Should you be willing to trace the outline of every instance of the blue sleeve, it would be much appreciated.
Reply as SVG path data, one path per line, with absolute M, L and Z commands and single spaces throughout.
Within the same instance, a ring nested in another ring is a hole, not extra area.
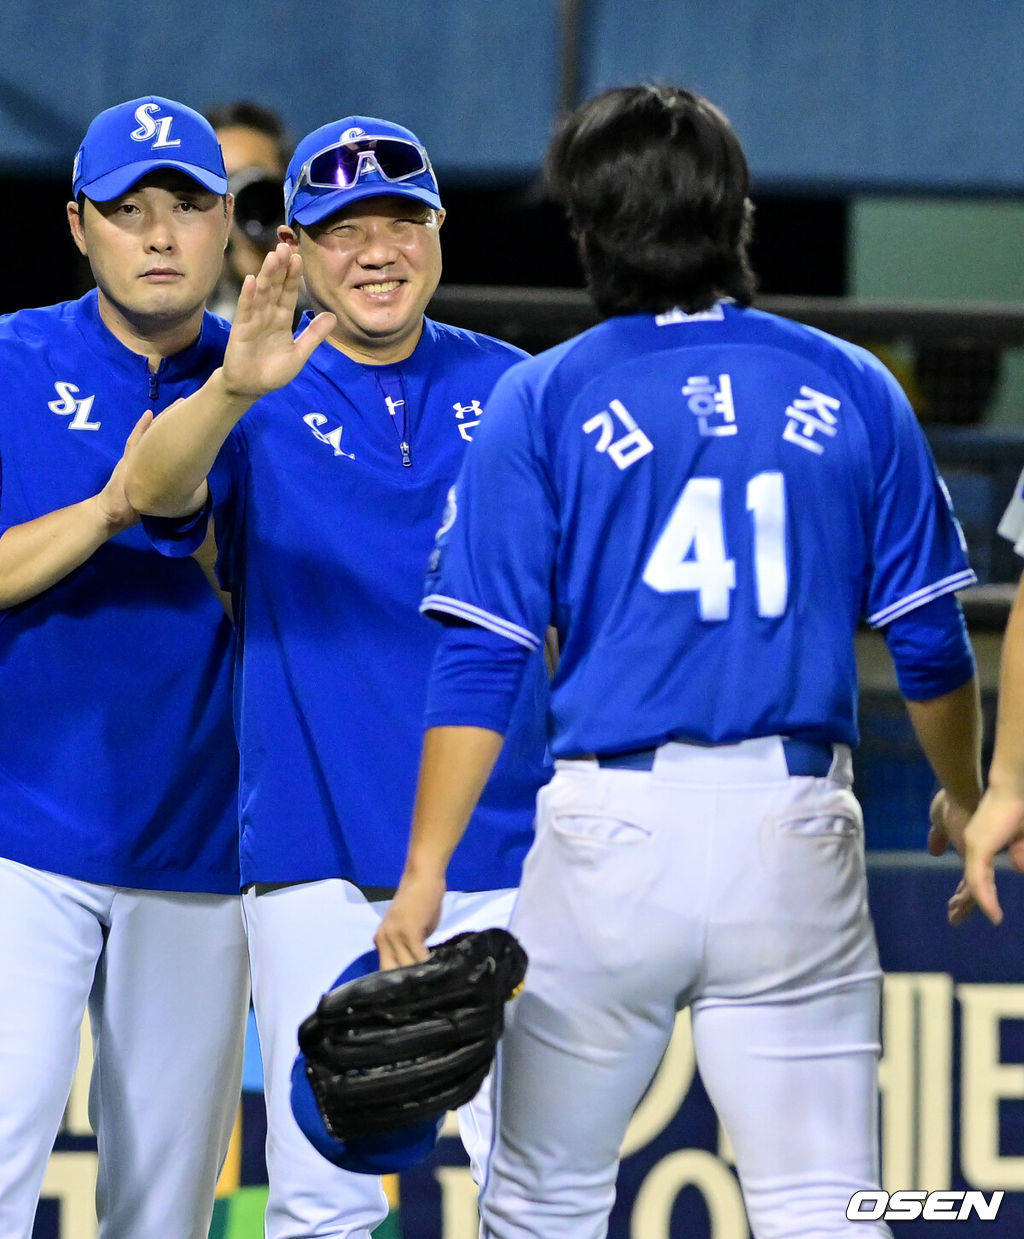
M 235 426 L 218 454 L 207 478 L 208 494 L 203 507 L 195 513 L 180 517 L 142 516 L 142 527 L 154 548 L 169 557 L 187 557 L 196 551 L 204 540 L 211 514 L 214 518 L 218 557 L 216 570 L 224 589 L 231 589 L 234 538 L 235 514 L 239 507 L 239 495 L 246 473 L 247 450 L 245 436 L 240 426 Z
M 953 594 L 946 594 L 900 616 L 885 628 L 885 637 L 895 665 L 898 683 L 903 697 L 913 701 L 925 701 L 953 691 L 969 681 L 975 672 L 975 659 L 959 600 Z
M 534 441 L 531 394 L 524 373 L 530 362 L 513 367 L 499 381 L 487 403 L 486 412 L 467 451 L 456 484 L 449 493 L 449 502 L 430 563 L 422 610 L 436 618 L 448 615 L 483 627 L 531 650 L 541 648 L 551 613 L 551 583 L 557 536 L 556 500 L 540 446 Z
M 244 541 L 241 524 L 246 502 L 246 487 L 248 476 L 248 441 L 244 427 L 246 419 L 252 420 L 253 410 L 234 427 L 218 454 L 208 477 L 213 506 L 214 527 L 218 553 L 216 572 L 223 589 L 234 592 L 244 576 L 244 568 L 241 563 Z
M 143 514 L 141 522 L 143 530 L 154 548 L 164 555 L 172 558 L 189 556 L 201 546 L 205 538 L 209 520 L 213 508 L 211 495 L 208 491 L 206 501 L 197 512 L 181 517 L 163 517 Z
M 964 536 L 953 514 L 948 492 L 940 478 L 930 450 L 913 411 L 895 380 L 880 366 L 869 374 L 874 389 L 866 405 L 866 424 L 876 476 L 872 538 L 873 567 L 865 607 L 868 624 L 880 628 L 930 600 L 977 582 L 968 562 Z
M 458 725 L 483 727 L 506 734 L 530 651 L 526 646 L 511 641 L 487 629 L 471 625 L 447 625 L 435 654 L 428 690 L 424 722 L 425 727 Z

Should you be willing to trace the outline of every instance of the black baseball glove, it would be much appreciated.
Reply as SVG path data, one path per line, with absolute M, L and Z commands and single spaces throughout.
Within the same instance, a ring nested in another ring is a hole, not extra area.
M 432 948 L 427 961 L 385 972 L 377 971 L 347 982 L 324 994 L 315 1011 L 299 1026 L 299 1046 L 305 1058 L 305 1070 L 326 1129 L 333 1138 L 348 1141 L 433 1119 L 473 1098 L 487 1073 L 504 1026 L 504 1005 L 522 983 L 528 958 L 516 939 L 505 930 L 494 928 L 459 934 Z

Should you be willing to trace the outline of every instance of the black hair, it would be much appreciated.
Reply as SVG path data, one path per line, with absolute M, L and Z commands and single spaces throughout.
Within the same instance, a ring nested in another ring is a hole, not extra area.
M 216 131 L 230 127 L 248 128 L 265 135 L 275 143 L 278 160 L 282 169 L 287 168 L 291 155 L 292 142 L 285 123 L 281 116 L 270 108 L 250 100 L 239 100 L 209 108 L 204 114 L 205 118 Z
M 746 306 L 752 300 L 757 285 L 747 257 L 753 210 L 749 196 L 749 174 L 743 150 L 726 117 L 706 99 L 677 87 L 641 85 L 608 90 L 578 108 L 563 121 L 549 146 L 546 165 L 547 186 L 566 211 L 578 243 L 590 294 L 603 315 L 664 311 L 679 305 L 689 313 L 708 308 L 725 295 Z

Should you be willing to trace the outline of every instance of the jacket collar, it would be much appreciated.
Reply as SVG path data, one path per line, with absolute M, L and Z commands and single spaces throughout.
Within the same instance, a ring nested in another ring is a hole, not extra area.
M 201 376 L 203 381 L 220 360 L 227 334 L 227 324 L 208 311 L 204 313 L 199 335 L 193 343 L 177 353 L 162 359 L 157 370 L 162 381 L 178 381 Z M 130 349 L 114 336 L 100 316 L 97 291 L 94 287 L 77 302 L 76 320 L 80 331 L 90 350 L 99 355 L 106 361 L 134 375 L 149 373 L 147 357 Z

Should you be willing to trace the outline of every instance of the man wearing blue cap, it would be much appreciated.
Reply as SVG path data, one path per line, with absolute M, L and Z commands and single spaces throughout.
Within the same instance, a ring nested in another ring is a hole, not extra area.
M 130 470 L 129 493 L 140 509 L 172 519 L 177 551 L 187 548 L 188 519 L 213 499 L 222 583 L 232 590 L 241 636 L 234 684 L 241 757 L 241 851 L 243 895 L 268 1102 L 269 1239 L 308 1235 L 366 1239 L 387 1211 L 378 1180 L 336 1169 L 314 1151 L 296 1124 L 288 1099 L 299 1024 L 344 967 L 367 949 L 401 874 L 436 632 L 417 613 L 423 578 L 449 490 L 495 381 L 524 354 L 500 341 L 433 322 L 423 314 L 440 278 L 443 210 L 427 153 L 411 131 L 380 119 L 352 116 L 314 131 L 299 144 L 286 173 L 284 241 L 243 289 L 224 366 L 196 396 L 178 406 L 146 435 Z M 547 684 L 542 656 L 536 655 L 518 698 L 510 742 L 455 857 L 439 935 L 506 923 L 532 832 L 534 793 L 549 775 L 543 726 Z M 461 1127 L 478 1179 L 489 1149 L 489 1114 L 484 1104 Z M 289 328 L 301 273 L 316 310 L 294 342 Z
M 71 1086 L 84 1011 L 90 1011 L 94 1052 L 90 1113 L 98 1143 L 97 1211 L 102 1239 L 205 1239 L 238 1099 L 249 986 L 237 886 L 237 761 L 230 714 L 231 628 L 199 565 L 189 558 L 171 562 L 154 553 L 123 490 L 126 460 L 160 410 L 201 386 L 223 357 L 228 327 L 203 309 L 219 273 L 232 212 L 220 150 L 212 129 L 196 112 L 153 95 L 116 106 L 95 117 L 76 156 L 68 215 L 74 241 L 90 262 L 97 287 L 79 300 L 0 319 L 0 365 L 6 381 L 0 431 L 0 994 L 0 1235 L 29 1236 L 41 1184 Z

